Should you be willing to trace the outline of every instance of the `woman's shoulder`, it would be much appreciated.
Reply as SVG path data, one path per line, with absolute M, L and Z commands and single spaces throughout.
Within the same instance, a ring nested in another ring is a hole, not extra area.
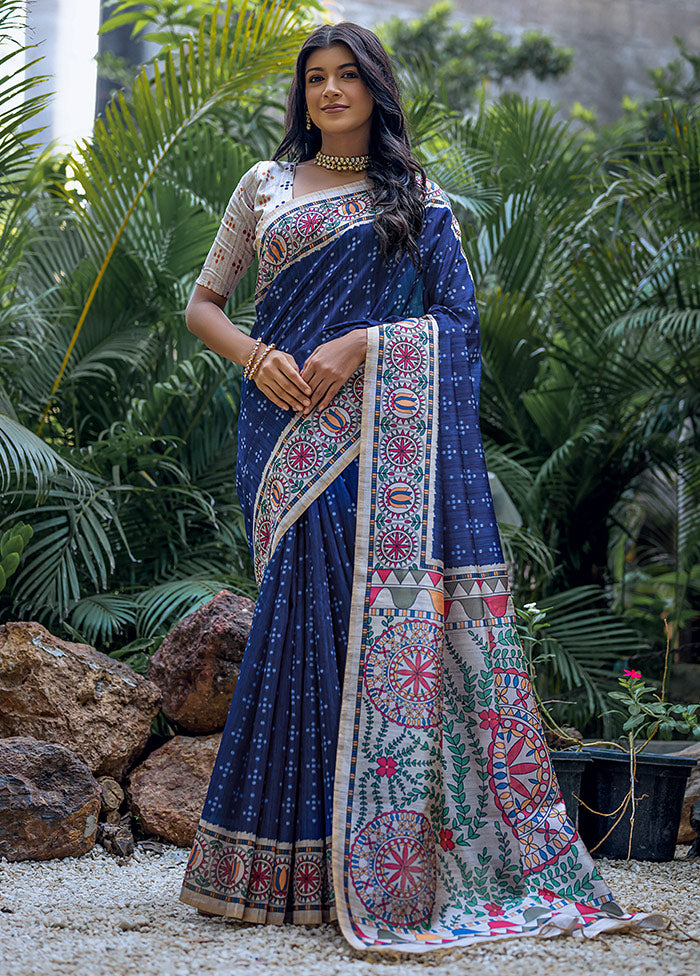
M 245 203 L 250 210 L 255 212 L 258 218 L 268 203 L 290 190 L 293 178 L 293 165 L 285 161 L 267 159 L 257 161 L 244 172 L 232 193 L 232 203 L 237 198 Z
M 451 211 L 451 206 L 448 194 L 442 188 L 436 181 L 428 177 L 426 178 L 425 195 L 425 203 L 426 207 L 436 207 L 446 209 Z

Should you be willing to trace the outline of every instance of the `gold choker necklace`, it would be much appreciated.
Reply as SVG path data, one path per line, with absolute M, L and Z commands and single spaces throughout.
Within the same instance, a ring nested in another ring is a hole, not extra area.
M 320 151 L 315 156 L 315 164 L 331 170 L 344 170 L 361 171 L 366 169 L 369 163 L 370 159 L 369 155 L 342 156 L 325 154 Z

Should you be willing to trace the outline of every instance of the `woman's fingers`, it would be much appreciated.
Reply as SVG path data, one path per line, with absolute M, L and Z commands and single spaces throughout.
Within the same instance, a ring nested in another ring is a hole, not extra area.
M 295 360 L 288 354 L 282 354 L 279 358 L 279 367 L 281 372 L 304 396 L 308 396 L 311 392 L 311 387 L 301 375 Z

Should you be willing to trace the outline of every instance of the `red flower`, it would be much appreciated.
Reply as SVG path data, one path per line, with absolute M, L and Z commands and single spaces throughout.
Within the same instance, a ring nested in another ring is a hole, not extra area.
M 454 849 L 456 843 L 452 840 L 453 834 L 453 830 L 446 828 L 440 829 L 439 842 L 444 851 L 450 851 Z
M 489 729 L 494 732 L 499 727 L 500 721 L 499 712 L 489 709 L 488 710 L 484 710 L 478 713 L 480 720 L 479 727 L 483 729 Z
M 496 916 L 500 916 L 505 914 L 505 909 L 497 904 L 493 903 L 486 903 L 484 907 L 488 910 L 489 916 L 495 917 Z
M 641 679 L 641 673 L 635 670 L 625 669 L 624 674 L 625 676 L 634 679 Z
M 554 893 L 545 888 L 539 888 L 538 893 L 547 901 L 551 903 L 555 898 L 556 896 Z
M 390 756 L 385 757 L 377 757 L 377 766 L 376 773 L 380 776 L 386 775 L 388 778 L 395 774 L 397 770 L 397 762 Z

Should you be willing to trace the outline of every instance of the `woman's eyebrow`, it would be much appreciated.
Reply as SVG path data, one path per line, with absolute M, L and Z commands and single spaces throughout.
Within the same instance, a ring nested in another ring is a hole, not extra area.
M 350 66 L 357 67 L 357 62 L 348 62 L 338 66 L 338 70 Z M 310 67 L 312 68 L 307 68 L 305 73 L 308 73 L 312 71 L 323 71 L 324 69 L 320 67 Z

